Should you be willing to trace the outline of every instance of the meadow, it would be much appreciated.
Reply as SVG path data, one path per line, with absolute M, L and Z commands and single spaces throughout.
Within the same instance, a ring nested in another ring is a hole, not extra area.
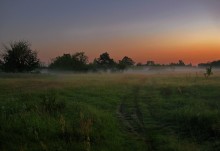
M 206 79 L 202 73 L 189 72 L 179 73 L 159 73 L 155 74 L 135 73 L 112 73 L 70 74 L 0 74 L 0 151 L 67 151 L 71 150 L 82 151 L 167 151 L 216 151 L 220 149 L 220 73 L 214 71 L 214 75 Z

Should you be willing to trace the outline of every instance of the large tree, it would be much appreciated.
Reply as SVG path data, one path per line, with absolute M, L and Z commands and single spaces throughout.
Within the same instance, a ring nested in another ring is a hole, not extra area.
M 98 58 L 94 60 L 94 64 L 96 64 L 98 68 L 101 68 L 105 70 L 107 69 L 111 69 L 115 67 L 116 65 L 115 61 L 111 58 L 107 52 L 103 53 L 102 53 L 99 58 Z
M 79 71 L 83 71 L 87 70 L 88 66 L 87 68 L 88 57 L 87 57 L 84 52 L 76 52 L 76 53 L 72 55 L 70 54 L 64 54 L 61 56 L 59 56 L 52 60 L 52 62 L 49 67 L 53 69 L 64 70 L 70 70 Z
M 134 65 L 135 63 L 132 59 L 126 56 L 125 57 L 124 56 L 122 60 L 119 60 L 119 64 L 118 65 L 119 69 L 125 69 Z
M 16 41 L 18 42 L 13 42 L 9 44 L 9 46 L 4 45 L 3 48 L 3 50 L 1 52 L 1 67 L 3 71 L 8 72 L 26 72 L 31 71 L 37 68 L 38 67 L 40 62 L 37 56 L 37 52 L 32 50 L 30 47 L 30 43 L 27 41 Z

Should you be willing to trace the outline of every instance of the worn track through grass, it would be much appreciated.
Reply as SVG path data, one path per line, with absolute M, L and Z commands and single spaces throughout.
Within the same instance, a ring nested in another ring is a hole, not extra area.
M 153 143 L 153 139 L 148 134 L 148 130 L 145 125 L 144 123 L 144 119 L 143 114 L 140 107 L 140 92 L 143 87 L 146 80 L 147 79 L 142 79 L 138 85 L 133 86 L 132 90 L 130 94 L 125 96 L 124 97 L 121 103 L 119 104 L 117 112 L 119 118 L 126 130 L 129 134 L 134 136 L 135 138 L 140 140 L 144 142 L 146 145 L 146 149 L 147 151 L 151 151 L 156 150 L 156 149 Z

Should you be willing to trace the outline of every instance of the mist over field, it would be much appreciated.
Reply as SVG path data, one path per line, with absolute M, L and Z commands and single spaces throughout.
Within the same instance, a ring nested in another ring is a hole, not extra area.
M 99 70 L 95 72 L 90 71 L 82 73 L 77 72 L 73 71 L 55 71 L 47 69 L 42 69 L 41 68 L 40 73 L 45 74 L 144 74 L 149 75 L 147 74 L 155 75 L 159 75 L 176 74 L 183 75 L 199 76 L 197 75 L 203 76 L 206 71 L 206 68 L 204 67 L 136 67 L 135 68 L 131 68 L 121 71 L 117 71 L 106 70 L 108 71 Z M 213 68 L 213 73 L 216 74 L 220 73 L 220 68 Z

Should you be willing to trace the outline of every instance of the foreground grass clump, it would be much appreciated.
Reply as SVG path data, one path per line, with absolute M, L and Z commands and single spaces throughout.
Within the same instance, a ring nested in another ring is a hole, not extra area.
M 5 86 L 0 93 L 1 97 L 0 103 L 1 107 L 0 112 L 0 121 L 1 119 L 0 133 L 1 141 L 0 146 L 1 150 L 100 150 L 118 148 L 120 149 L 123 142 L 123 134 L 119 131 L 117 119 L 114 118 L 115 112 L 115 108 L 118 97 L 118 92 L 114 90 L 109 86 L 104 83 L 97 86 L 96 81 L 88 83 L 87 82 L 77 83 L 82 79 L 77 76 L 78 80 L 74 80 L 68 76 L 59 83 L 56 77 L 49 77 L 40 77 L 25 78 L 19 77 L 20 78 L 11 77 L 2 79 L 1 84 Z M 112 95 L 117 95 L 114 97 L 108 97 Z M 94 80 L 92 76 L 90 80 Z M 12 82 L 16 85 L 11 85 Z
M 108 140 L 111 144 L 111 139 L 115 139 L 117 142 L 116 133 L 117 135 L 117 130 L 114 119 L 111 115 L 98 110 L 91 106 L 78 102 L 66 103 L 66 101 L 57 101 L 53 94 L 47 94 L 38 96 L 38 94 L 34 95 L 32 93 L 30 100 L 26 100 L 31 96 L 23 96 L 18 99 L 12 102 L 5 104 L 1 106 L 1 119 L 2 123 L 0 128 L 1 144 L 2 144 L 1 149 L 16 150 L 37 150 L 84 150 L 89 150 L 97 145 L 103 146 L 108 144 Z M 108 127 L 106 132 L 105 126 L 109 126 Z
M 56 150 L 60 151 L 67 150 L 73 150 L 98 151 L 104 150 L 109 151 L 116 150 L 120 151 L 145 150 L 149 151 L 154 150 L 162 151 L 167 150 L 183 151 L 210 150 L 220 150 L 220 104 L 219 100 L 220 96 L 220 76 L 216 74 L 206 80 L 203 76 L 203 74 L 194 76 L 175 74 L 150 75 L 134 74 L 109 74 L 55 75 L 23 75 L 21 74 L 17 76 L 13 75 L 6 75 L 0 76 L 0 84 L 1 88 L 0 93 L 0 150 L 24 150 L 31 151 L 46 150 Z

